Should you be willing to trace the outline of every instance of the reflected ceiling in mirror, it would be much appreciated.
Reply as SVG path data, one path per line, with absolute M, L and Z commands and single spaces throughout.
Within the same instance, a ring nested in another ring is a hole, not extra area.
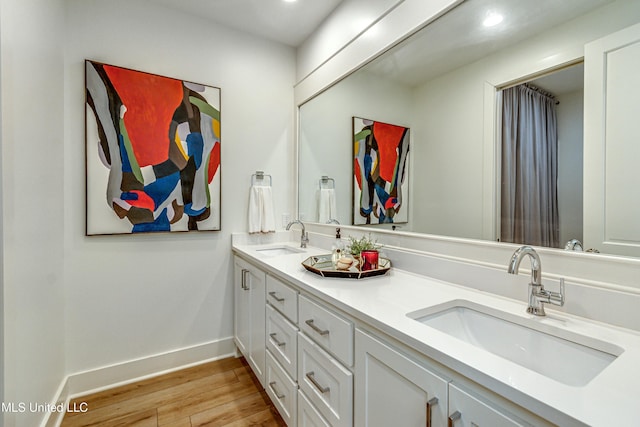
M 362 70 L 375 75 L 400 83 L 409 87 L 416 87 L 441 75 L 538 35 L 608 3 L 613 0 L 568 0 L 560 2 L 556 0 L 467 0 L 462 4 L 383 55 L 366 65 Z M 483 25 L 486 18 L 493 15 L 499 15 L 503 17 L 502 21 L 492 27 Z
M 328 176 L 335 180 L 337 219 L 341 224 L 351 224 L 352 161 L 351 118 L 359 116 L 412 128 L 409 223 L 400 225 L 397 230 L 465 238 L 495 240 L 499 237 L 497 215 L 499 170 L 496 166 L 498 157 L 487 121 L 487 102 L 503 87 L 544 75 L 554 68 L 564 68 L 567 64 L 580 62 L 584 44 L 640 21 L 640 7 L 632 0 L 609 1 L 599 0 L 540 1 L 516 0 L 468 0 L 300 107 L 299 148 L 299 215 L 307 221 L 318 221 L 318 194 L 321 176 Z M 580 81 L 576 87 L 563 93 L 559 99 L 561 108 L 581 107 L 582 85 Z M 482 23 L 492 13 L 502 13 L 503 21 L 492 27 L 484 27 Z

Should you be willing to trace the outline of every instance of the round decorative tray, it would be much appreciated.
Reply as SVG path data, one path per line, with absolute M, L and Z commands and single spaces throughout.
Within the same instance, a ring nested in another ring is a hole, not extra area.
M 312 256 L 303 261 L 302 264 L 307 270 L 324 277 L 332 277 L 356 279 L 378 276 L 386 274 L 391 269 L 391 263 L 389 259 L 383 258 L 379 258 L 378 263 L 378 268 L 370 270 L 360 270 L 357 263 L 346 270 L 340 270 L 336 269 L 333 263 L 331 254 L 323 255 Z

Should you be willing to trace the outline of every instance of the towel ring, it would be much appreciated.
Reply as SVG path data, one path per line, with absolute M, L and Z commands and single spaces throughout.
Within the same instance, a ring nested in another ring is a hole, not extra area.
M 261 181 L 264 185 L 264 180 L 268 178 L 268 186 L 272 186 L 272 176 L 264 173 L 263 171 L 255 171 L 257 172 L 253 174 L 251 178 L 251 184 L 254 185 L 258 183 L 258 181 Z
M 334 179 L 327 176 L 322 176 L 319 181 L 319 188 L 321 189 L 326 188 L 331 189 L 335 189 L 335 181 Z

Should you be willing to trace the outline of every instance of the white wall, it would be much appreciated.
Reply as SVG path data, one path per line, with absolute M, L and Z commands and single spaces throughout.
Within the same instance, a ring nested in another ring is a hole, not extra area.
M 233 298 L 230 232 L 247 230 L 247 203 L 251 174 L 260 169 L 272 175 L 277 223 L 283 212 L 292 212 L 293 166 L 293 91 L 295 60 L 293 49 L 220 27 L 194 17 L 160 7 L 148 8 L 147 3 L 122 0 L 67 0 L 65 76 L 65 210 L 64 261 L 66 272 L 66 326 L 67 372 L 74 373 L 232 337 L 233 328 Z M 138 236 L 84 237 L 84 58 L 221 87 L 222 159 L 222 231 Z
M 0 0 L 0 41 L 2 140 L 2 202 L 4 315 L 2 320 L 4 339 L 4 403 L 50 403 L 65 373 L 64 346 L 64 267 L 63 253 L 64 195 L 65 191 L 63 177 L 64 147 L 63 80 L 64 73 L 63 52 L 64 9 L 62 0 Z M 27 411 L 23 413 L 3 413 L 0 423 L 6 426 L 36 426 L 44 414 Z

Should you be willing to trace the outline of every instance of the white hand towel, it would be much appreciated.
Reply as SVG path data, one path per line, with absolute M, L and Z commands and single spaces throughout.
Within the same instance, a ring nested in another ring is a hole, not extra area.
M 322 188 L 324 189 L 320 189 L 319 196 L 319 201 L 318 205 L 319 209 L 319 223 L 326 223 L 331 219 L 336 219 L 337 216 L 336 207 L 335 189 L 332 188 L 328 189 Z
M 263 186 L 262 189 L 262 203 L 263 209 L 261 227 L 261 232 L 268 233 L 275 232 L 275 220 L 274 207 L 272 193 L 272 186 Z
M 271 186 L 253 185 L 250 189 L 248 218 L 249 222 L 249 233 L 264 233 L 275 232 L 275 219 L 272 195 Z

